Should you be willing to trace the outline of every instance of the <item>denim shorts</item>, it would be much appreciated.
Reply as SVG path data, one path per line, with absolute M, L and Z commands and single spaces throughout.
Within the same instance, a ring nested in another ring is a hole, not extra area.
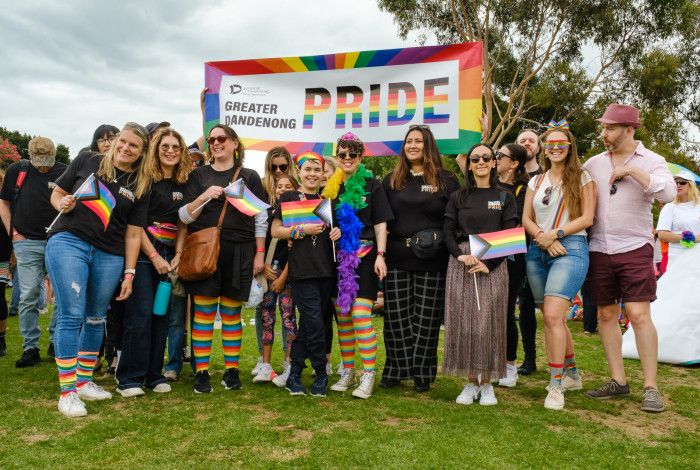
M 546 252 L 540 249 L 533 240 L 526 255 L 526 266 L 527 276 L 536 304 L 543 304 L 545 295 L 563 298 L 572 301 L 585 281 L 589 264 L 589 253 L 586 237 L 582 235 L 571 235 L 560 240 L 567 252 L 565 256 L 553 257 Z

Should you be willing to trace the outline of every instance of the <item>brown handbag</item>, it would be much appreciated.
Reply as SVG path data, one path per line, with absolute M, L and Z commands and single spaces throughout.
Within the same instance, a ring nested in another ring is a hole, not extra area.
M 178 274 L 180 278 L 186 281 L 199 281 L 210 277 L 216 272 L 218 260 L 220 252 L 220 234 L 226 210 L 229 204 L 225 200 L 219 217 L 217 226 L 206 228 L 190 234 L 186 236 L 180 263 L 178 267 Z M 240 171 L 238 167 L 231 181 L 235 181 Z

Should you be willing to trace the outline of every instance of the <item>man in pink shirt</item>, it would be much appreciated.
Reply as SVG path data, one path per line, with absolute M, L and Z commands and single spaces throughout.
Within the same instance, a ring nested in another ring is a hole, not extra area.
M 598 389 L 587 392 L 588 397 L 600 399 L 629 395 L 630 391 L 625 374 L 621 350 L 622 337 L 618 322 L 621 302 L 625 304 L 625 310 L 634 330 L 644 378 L 644 390 L 641 409 L 650 412 L 662 412 L 664 405 L 657 388 L 657 353 L 658 343 L 656 329 L 651 319 L 650 302 L 656 299 L 656 281 L 653 260 L 653 223 L 651 208 L 654 201 L 671 202 L 675 198 L 676 190 L 673 178 L 663 157 L 645 148 L 642 143 L 634 139 L 635 129 L 639 127 L 639 110 L 629 105 L 611 104 L 599 121 L 602 125 L 601 136 L 607 151 L 591 158 L 584 165 L 596 181 L 597 191 L 596 217 L 589 233 L 590 264 L 587 283 L 598 309 L 599 330 L 612 378 Z

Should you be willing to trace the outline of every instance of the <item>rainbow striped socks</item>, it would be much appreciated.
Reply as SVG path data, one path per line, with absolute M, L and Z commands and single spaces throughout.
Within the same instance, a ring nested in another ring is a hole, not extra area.
M 352 321 L 354 327 L 355 337 L 357 341 L 363 366 L 365 372 L 375 371 L 377 344 L 376 334 L 371 321 L 371 317 L 373 301 L 369 299 L 360 298 L 356 298 L 351 309 Z
M 82 351 L 78 353 L 76 373 L 76 384 L 78 389 L 85 385 L 88 382 L 92 381 L 93 373 L 97 360 L 98 352 L 90 352 Z
M 61 397 L 66 397 L 69 393 L 77 391 L 76 386 L 76 371 L 77 359 L 76 357 L 70 358 L 60 359 L 56 356 L 55 360 L 58 370 L 58 376 L 59 380 Z
M 341 354 L 342 363 L 344 369 L 353 369 L 355 364 L 355 336 L 351 314 L 341 314 L 340 308 L 337 304 L 335 306 L 337 317 L 337 324 L 339 345 Z
M 233 300 L 221 296 L 219 310 L 221 315 L 222 323 L 222 343 L 224 356 L 225 368 L 238 368 L 242 338 L 241 310 L 242 302 Z
M 578 373 L 574 354 L 565 356 L 564 367 L 564 371 L 567 376 L 574 378 L 578 378 Z
M 549 363 L 550 375 L 550 387 L 552 386 L 561 387 L 561 380 L 563 372 L 564 364 Z
M 218 303 L 218 298 L 214 297 L 194 296 L 194 317 L 192 327 L 192 348 L 195 360 L 195 366 L 196 372 L 204 371 L 208 371 L 213 334 L 214 324 Z

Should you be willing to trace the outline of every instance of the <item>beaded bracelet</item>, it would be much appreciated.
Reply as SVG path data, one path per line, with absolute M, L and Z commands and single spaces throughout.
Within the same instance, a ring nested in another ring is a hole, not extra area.
M 290 238 L 293 239 L 300 239 L 304 238 L 306 234 L 305 233 L 304 229 L 303 224 L 301 225 L 296 225 L 291 227 L 290 230 Z

